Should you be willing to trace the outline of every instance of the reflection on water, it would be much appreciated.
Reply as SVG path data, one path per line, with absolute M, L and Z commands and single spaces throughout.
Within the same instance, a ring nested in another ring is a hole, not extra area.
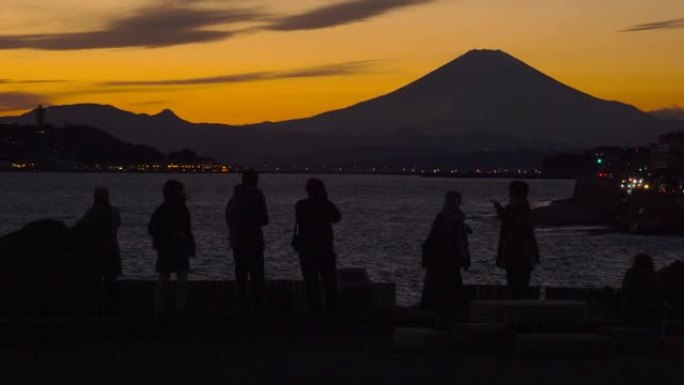
M 420 243 L 426 235 L 434 215 L 440 210 L 443 194 L 450 189 L 460 190 L 464 197 L 464 208 L 474 232 L 470 239 L 473 262 L 470 271 L 464 274 L 465 283 L 504 283 L 504 274 L 494 267 L 498 227 L 489 199 L 505 200 L 508 180 L 423 178 L 403 176 L 322 175 L 330 195 L 342 212 L 342 222 L 335 227 L 340 266 L 358 266 L 366 268 L 374 280 L 397 282 L 399 304 L 417 303 L 422 286 L 422 271 L 420 265 Z M 0 173 L 0 235 L 16 230 L 29 221 L 48 217 L 62 220 L 71 226 L 90 204 L 92 189 L 99 185 L 109 186 L 113 203 L 121 209 L 123 224 L 120 234 L 125 277 L 153 279 L 155 255 L 145 229 L 151 213 L 161 200 L 161 186 L 166 179 L 174 177 L 186 184 L 198 248 L 197 257 L 192 262 L 192 279 L 224 279 L 232 275 L 232 263 L 227 246 L 227 230 L 224 223 L 224 208 L 233 186 L 240 178 L 236 175 L 200 175 Z M 533 275 L 533 283 L 551 286 L 617 286 L 634 253 L 647 252 L 653 255 L 658 267 L 680 257 L 684 246 L 684 238 L 617 234 L 596 234 L 596 228 L 566 228 L 538 229 L 542 263 Z M 306 175 L 262 175 L 261 186 L 267 198 L 272 223 L 265 227 L 267 278 L 300 279 L 298 261 L 290 246 L 295 202 L 303 197 Z M 530 180 L 532 205 L 571 196 L 573 181 Z

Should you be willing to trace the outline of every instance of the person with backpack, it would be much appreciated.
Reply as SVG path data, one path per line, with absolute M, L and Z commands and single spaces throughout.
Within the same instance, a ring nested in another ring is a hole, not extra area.
M 246 313 L 253 304 L 258 310 L 262 307 L 265 276 L 264 261 L 264 251 L 265 245 L 262 227 L 268 224 L 269 219 L 264 195 L 258 187 L 259 174 L 254 170 L 248 169 L 242 173 L 242 183 L 234 187 L 233 195 L 226 206 L 225 219 L 229 230 L 230 244 L 233 251 L 235 270 L 235 276 L 238 288 L 238 299 L 240 310 Z M 248 295 L 248 280 L 251 285 L 251 299 Z

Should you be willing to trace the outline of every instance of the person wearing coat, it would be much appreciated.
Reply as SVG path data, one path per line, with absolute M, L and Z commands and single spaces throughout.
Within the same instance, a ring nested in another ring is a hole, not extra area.
M 461 270 L 467 270 L 470 265 L 470 256 L 468 242 L 468 235 L 472 232 L 465 222 L 465 214 L 460 210 L 461 200 L 461 193 L 452 190 L 445 195 L 443 209 L 435 218 L 428 236 L 422 245 L 423 254 L 422 265 L 426 270 L 421 302 L 421 306 L 434 310 L 448 312 L 453 310 L 463 301 L 463 285 Z
M 655 325 L 663 310 L 662 289 L 658 278 L 654 269 L 654 264 L 652 259 L 649 255 L 643 254 L 639 254 L 635 256 L 633 265 L 627 270 L 622 282 L 622 307 L 623 317 L 626 324 L 639 327 L 650 327 Z
M 158 280 L 155 288 L 154 303 L 154 310 L 158 313 L 164 310 L 168 288 L 168 282 L 172 273 L 176 273 L 177 287 L 175 299 L 175 310 L 181 312 L 185 310 L 187 298 L 187 282 L 189 270 L 189 258 L 195 256 L 195 244 L 191 226 L 190 213 L 186 205 L 186 198 L 184 186 L 180 181 L 170 180 L 165 183 L 163 190 L 164 194 L 164 202 L 153 212 L 148 228 L 148 233 L 153 237 L 153 246 L 157 251 L 158 257 L 156 263 L 156 270 L 158 274 Z
M 506 270 L 507 285 L 513 299 L 526 298 L 531 274 L 535 266 L 539 261 L 539 253 L 535 235 L 530 206 L 528 202 L 529 186 L 523 181 L 512 181 L 509 186 L 509 204 L 504 207 L 497 201 L 492 201 L 501 224 L 496 263 L 498 267 Z
M 118 236 L 118 230 L 121 224 L 120 210 L 110 204 L 109 191 L 103 187 L 99 187 L 94 190 L 92 207 L 88 209 L 84 216 L 77 222 L 74 228 L 83 254 L 86 259 L 84 268 L 87 268 L 97 281 L 104 283 L 105 305 L 111 307 L 115 305 L 117 293 L 117 277 L 122 274 L 122 266 Z
M 240 310 L 244 312 L 248 311 L 250 307 L 250 301 L 247 290 L 248 281 L 250 281 L 252 289 L 251 294 L 251 301 L 259 310 L 262 306 L 265 275 L 264 266 L 264 239 L 262 227 L 268 224 L 269 220 L 264 195 L 258 187 L 258 174 L 255 170 L 249 169 L 242 174 L 242 183 L 235 186 L 233 194 L 226 207 L 225 214 L 226 223 L 229 229 L 230 245 L 233 250 L 233 254 L 235 269 L 235 276 L 238 288 L 238 299 Z
M 338 209 L 328 198 L 324 183 L 320 179 L 312 178 L 306 183 L 307 198 L 297 202 L 295 209 L 296 215 L 296 227 L 295 236 L 292 243 L 295 249 L 299 254 L 300 265 L 306 286 L 308 301 L 312 315 L 320 309 L 320 290 L 321 282 L 325 291 L 326 299 L 326 313 L 332 315 L 338 312 L 339 308 L 336 259 L 333 243 L 333 225 L 341 220 L 341 215 Z

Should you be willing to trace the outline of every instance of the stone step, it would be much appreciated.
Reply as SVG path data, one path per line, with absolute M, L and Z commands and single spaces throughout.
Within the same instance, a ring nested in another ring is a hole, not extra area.
M 526 333 L 516 335 L 515 340 L 516 353 L 521 356 L 554 357 L 585 357 L 602 356 L 608 354 L 612 349 L 612 342 L 608 337 L 595 334 L 556 334 L 534 333 Z
M 450 335 L 455 344 L 465 350 L 473 352 L 478 352 L 495 351 L 499 352 L 512 350 L 514 334 L 511 328 L 504 324 L 498 323 L 458 323 L 450 325 Z
M 475 343 L 496 341 L 505 339 L 511 336 L 512 331 L 506 324 L 498 323 L 457 323 L 450 326 L 450 336 L 456 341 L 470 343 Z
M 586 303 L 582 301 L 558 300 L 497 300 L 495 301 L 473 301 L 470 305 L 470 312 L 471 322 L 478 323 L 501 323 L 512 326 L 533 327 L 551 327 L 559 325 L 578 325 L 587 320 L 588 307 Z
M 612 326 L 604 328 L 604 333 L 614 342 L 617 350 L 626 353 L 648 353 L 655 352 L 659 346 L 659 338 L 656 332 L 652 329 L 628 327 L 624 326 Z
M 393 341 L 394 347 L 400 350 L 408 351 L 429 352 L 444 352 L 453 347 L 453 343 L 449 333 L 433 329 L 420 327 L 399 327 L 394 329 Z

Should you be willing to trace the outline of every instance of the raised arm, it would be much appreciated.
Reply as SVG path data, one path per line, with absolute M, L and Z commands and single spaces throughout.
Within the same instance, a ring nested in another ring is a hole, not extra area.
M 492 199 L 490 201 L 494 206 L 498 218 L 499 218 L 503 217 L 505 213 L 505 209 L 501 204 L 499 201 Z

